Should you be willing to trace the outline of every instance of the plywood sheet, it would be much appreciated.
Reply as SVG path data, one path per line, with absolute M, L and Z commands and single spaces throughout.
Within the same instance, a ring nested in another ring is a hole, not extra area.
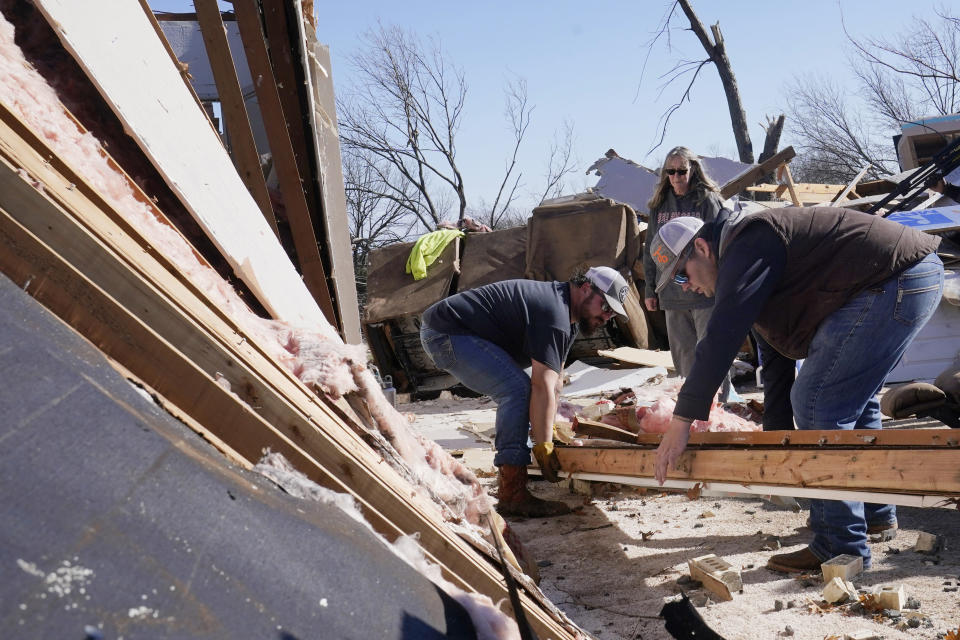
M 86 73 L 173 190 L 230 263 L 238 277 L 244 281 L 274 317 L 333 331 L 304 285 L 239 176 L 222 145 L 184 83 L 139 3 L 117 0 L 102 0 L 93 11 L 89 5 L 68 0 L 41 0 L 36 3 L 62 41 Z

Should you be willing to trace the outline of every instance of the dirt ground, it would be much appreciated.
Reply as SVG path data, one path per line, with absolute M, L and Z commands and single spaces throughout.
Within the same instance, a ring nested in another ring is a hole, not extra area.
M 904 609 L 899 616 L 869 611 L 857 605 L 828 606 L 822 599 L 822 576 L 791 577 L 765 569 L 766 559 L 774 553 L 801 549 L 810 539 L 805 510 L 796 511 L 759 497 L 703 496 L 692 500 L 685 495 L 603 483 L 547 483 L 540 480 L 531 484 L 538 496 L 564 500 L 576 509 L 573 514 L 549 519 L 510 519 L 510 523 L 540 567 L 542 591 L 581 628 L 598 639 L 655 640 L 671 638 L 658 615 L 665 601 L 685 592 L 709 626 L 727 640 L 793 638 L 799 640 L 856 637 L 932 639 L 960 637 L 960 556 L 960 510 L 898 507 L 900 530 L 894 540 L 872 544 L 873 567 L 852 580 L 857 589 L 870 591 L 882 585 L 902 585 L 917 609 Z M 444 397 L 440 399 L 398 406 L 411 417 L 414 427 L 459 455 L 481 474 L 493 468 L 490 442 L 496 406 L 487 398 Z M 689 583 L 688 559 L 713 553 L 742 571 L 743 590 L 724 603 L 704 587 Z M 944 549 L 931 555 L 912 550 L 921 530 L 942 537 Z M 489 476 L 481 481 L 495 494 L 495 479 Z

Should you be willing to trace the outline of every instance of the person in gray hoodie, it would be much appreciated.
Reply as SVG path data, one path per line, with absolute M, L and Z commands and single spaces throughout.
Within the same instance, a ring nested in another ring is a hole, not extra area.
M 688 376 L 693 364 L 696 344 L 704 336 L 714 303 L 713 297 L 705 297 L 696 293 L 683 291 L 680 286 L 672 283 L 656 293 L 657 273 L 656 256 L 651 254 L 651 241 L 663 224 L 677 217 L 690 216 L 709 222 L 714 220 L 723 206 L 718 187 L 705 172 L 696 154 L 686 147 L 678 146 L 668 152 L 660 172 L 660 179 L 648 206 L 649 215 L 643 259 L 645 282 L 644 304 L 648 311 L 665 310 L 670 349 L 677 373 L 684 378 Z

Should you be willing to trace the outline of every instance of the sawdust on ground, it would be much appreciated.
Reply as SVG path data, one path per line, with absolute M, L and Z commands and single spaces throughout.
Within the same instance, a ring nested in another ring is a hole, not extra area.
M 511 525 L 539 566 L 542 591 L 583 629 L 598 639 L 655 640 L 671 638 L 658 615 L 665 601 L 685 592 L 709 626 L 727 640 L 793 638 L 797 640 L 824 640 L 867 631 L 887 639 L 939 640 L 951 631 L 960 634 L 960 555 L 960 510 L 898 507 L 900 530 L 895 540 L 872 544 L 873 567 L 852 580 L 858 589 L 871 590 L 882 585 L 904 585 L 907 596 L 919 601 L 919 610 L 904 609 L 899 618 L 866 611 L 858 612 L 850 604 L 830 607 L 823 602 L 821 576 L 791 577 L 765 569 L 766 559 L 773 553 L 802 549 L 810 537 L 804 509 L 798 512 L 758 497 L 704 496 L 692 500 L 685 494 L 590 482 L 588 495 L 573 492 L 569 481 L 553 485 L 540 481 L 531 483 L 535 493 L 545 498 L 564 500 L 577 509 L 572 514 L 549 519 L 510 519 Z M 465 427 L 460 433 L 491 431 L 496 407 L 486 398 L 461 398 L 445 394 L 441 399 L 402 405 L 398 408 L 414 417 L 414 427 L 428 432 Z M 742 571 L 743 591 L 722 603 L 705 588 L 688 584 L 688 559 L 714 553 Z M 942 537 L 944 549 L 933 555 L 912 551 L 921 530 Z M 477 438 L 472 446 L 489 450 L 490 443 Z M 495 478 L 481 480 L 495 495 Z

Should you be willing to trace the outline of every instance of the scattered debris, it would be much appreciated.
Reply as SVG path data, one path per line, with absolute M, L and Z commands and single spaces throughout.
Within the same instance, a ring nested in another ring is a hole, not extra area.
M 875 593 L 881 606 L 886 610 L 893 610 L 900 612 L 905 606 L 907 599 L 904 584 L 896 586 L 882 586 L 877 589 Z
M 713 554 L 692 559 L 688 561 L 691 577 L 701 581 L 707 589 L 723 600 L 732 600 L 732 594 L 743 589 L 742 579 L 739 571 L 734 569 L 727 561 Z
M 821 564 L 821 568 L 824 582 L 830 582 L 833 578 L 838 577 L 847 582 L 863 571 L 863 557 L 844 554 L 835 557 Z
M 942 540 L 936 535 L 925 532 L 920 532 L 914 547 L 914 551 L 920 553 L 932 554 L 939 550 L 942 544 Z
M 852 583 L 839 577 L 833 577 L 826 585 L 823 590 L 823 597 L 828 603 L 833 604 L 845 602 L 845 601 L 854 599 L 858 596 L 856 589 Z

